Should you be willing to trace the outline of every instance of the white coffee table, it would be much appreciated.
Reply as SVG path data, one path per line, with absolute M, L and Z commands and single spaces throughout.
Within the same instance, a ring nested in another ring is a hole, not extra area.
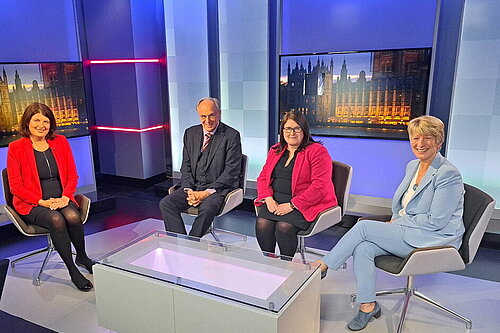
M 98 321 L 99 325 L 117 332 L 177 332 L 181 333 L 206 332 L 227 332 L 236 333 L 252 332 L 319 332 L 320 320 L 320 274 L 317 268 L 301 262 L 287 261 L 265 256 L 259 251 L 227 244 L 223 245 L 204 240 L 195 241 L 183 236 L 157 231 L 153 231 L 104 256 L 94 268 L 94 281 Z

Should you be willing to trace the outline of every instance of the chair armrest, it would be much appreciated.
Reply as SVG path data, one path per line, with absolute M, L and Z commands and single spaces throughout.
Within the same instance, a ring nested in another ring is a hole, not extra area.
M 262 206 L 257 206 L 255 205 L 255 201 L 257 197 L 255 197 L 255 199 L 254 197 L 252 201 L 254 204 L 254 208 L 256 215 L 257 217 L 260 211 L 261 207 Z
M 226 195 L 222 211 L 216 216 L 221 216 L 227 213 L 239 205 L 243 202 L 243 189 L 239 188 L 237 188 Z
M 82 222 L 82 224 L 86 223 L 89 214 L 91 201 L 87 196 L 81 194 L 77 194 L 76 196 L 75 194 L 75 201 L 78 203 Z
M 168 194 L 172 194 L 173 192 L 179 188 L 180 188 L 180 185 L 175 185 L 171 186 L 168 190 Z
M 452 246 L 436 246 L 432 247 L 419 248 L 414 250 L 405 258 L 401 261 L 397 268 L 391 269 L 380 260 L 376 260 L 376 266 L 396 276 L 410 276 L 442 272 L 461 270 L 465 268 L 465 263 L 457 250 Z
M 314 224 L 308 235 L 300 235 L 303 237 L 307 237 L 312 236 L 325 230 L 341 222 L 342 218 L 342 210 L 340 206 L 336 206 L 327 209 L 319 213 L 314 222 L 310 222 Z

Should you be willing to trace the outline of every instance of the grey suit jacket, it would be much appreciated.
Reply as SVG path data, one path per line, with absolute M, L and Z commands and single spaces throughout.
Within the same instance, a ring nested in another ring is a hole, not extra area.
M 422 247 L 446 245 L 452 245 L 458 249 L 461 244 L 463 234 L 465 230 L 462 219 L 463 211 L 464 185 L 459 170 L 438 152 L 426 173 L 422 179 L 415 193 L 406 206 L 406 216 L 398 216 L 402 207 L 401 200 L 418 168 L 419 160 L 413 160 L 408 163 L 405 176 L 395 193 L 392 204 L 393 222 L 402 226 L 404 241 L 415 247 Z
M 231 127 L 220 122 L 218 127 L 211 140 L 208 159 L 207 160 L 208 165 L 207 172 L 205 176 L 209 184 L 202 186 L 197 182 L 195 178 L 197 163 L 200 156 L 203 139 L 203 130 L 202 125 L 193 126 L 187 129 L 184 134 L 183 160 L 181 168 L 182 178 L 181 186 L 198 190 L 202 190 L 212 188 L 218 193 L 224 196 L 232 190 L 241 187 L 239 183 L 241 170 L 242 154 L 240 136 L 239 132 Z

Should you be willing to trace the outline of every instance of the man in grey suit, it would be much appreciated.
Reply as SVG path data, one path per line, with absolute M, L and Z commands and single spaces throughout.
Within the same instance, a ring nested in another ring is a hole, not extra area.
M 186 234 L 185 226 L 180 214 L 191 206 L 198 207 L 198 214 L 188 235 L 200 238 L 206 233 L 214 218 L 219 212 L 224 202 L 226 194 L 239 187 L 242 157 L 240 135 L 238 131 L 221 122 L 221 111 L 219 102 L 216 98 L 205 97 L 199 101 L 196 108 L 202 125 L 192 126 L 185 131 L 184 136 L 183 159 L 181 168 L 182 180 L 179 189 L 163 198 L 160 202 L 160 208 L 166 230 L 177 233 Z

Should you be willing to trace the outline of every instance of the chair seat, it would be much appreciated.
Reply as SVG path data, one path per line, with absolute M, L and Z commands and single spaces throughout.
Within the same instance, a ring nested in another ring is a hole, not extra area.
M 457 250 L 451 246 L 435 246 L 433 247 L 419 248 L 412 251 L 407 257 L 403 258 L 392 255 L 386 255 L 375 257 L 375 263 L 376 267 L 396 276 L 410 276 L 427 274 L 440 272 L 461 270 L 465 268 L 465 263 Z
M 386 255 L 382 256 L 379 256 L 375 258 L 375 263 L 376 267 L 382 269 L 387 272 L 394 274 L 399 274 L 403 268 L 404 264 L 405 258 L 398 257 L 393 255 Z

